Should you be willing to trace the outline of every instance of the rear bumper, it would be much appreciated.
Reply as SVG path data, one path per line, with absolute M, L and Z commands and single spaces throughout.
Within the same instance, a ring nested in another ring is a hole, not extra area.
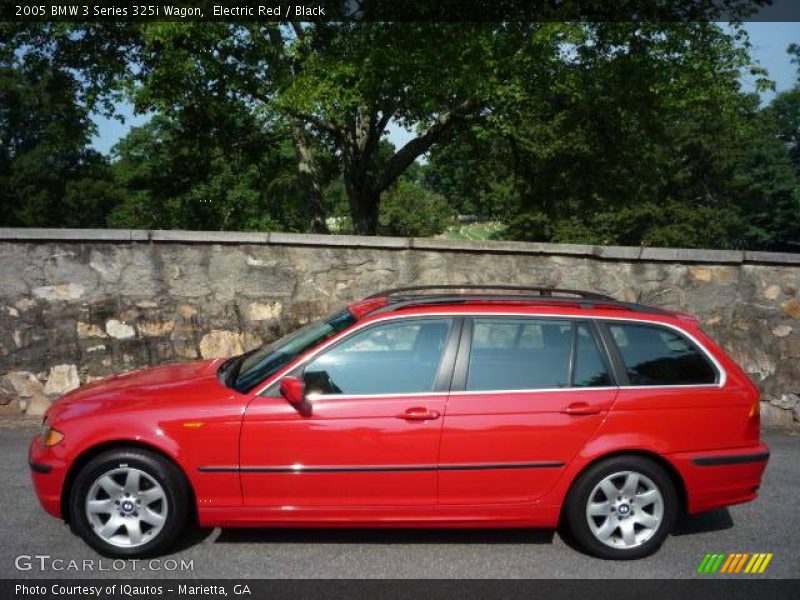
M 29 449 L 29 465 L 34 489 L 40 504 L 46 512 L 61 519 L 61 492 L 68 468 L 67 464 L 62 460 L 54 456 L 50 450 L 42 446 L 37 435 L 32 440 Z
M 725 506 L 747 502 L 756 498 L 758 489 L 769 458 L 769 449 L 763 442 L 751 447 L 703 452 L 692 452 L 675 454 L 669 457 L 683 479 L 687 494 L 687 511 L 691 514 L 706 511 Z

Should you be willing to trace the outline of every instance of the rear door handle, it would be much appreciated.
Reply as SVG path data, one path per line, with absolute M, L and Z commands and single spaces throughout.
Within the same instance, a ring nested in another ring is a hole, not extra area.
M 409 421 L 421 421 L 438 419 L 440 417 L 440 413 L 423 407 L 413 407 L 398 415 L 397 418 L 403 419 Z
M 565 414 L 578 416 L 583 415 L 595 415 L 602 412 L 602 407 L 594 405 L 591 405 L 585 402 L 575 402 L 563 408 L 561 412 Z

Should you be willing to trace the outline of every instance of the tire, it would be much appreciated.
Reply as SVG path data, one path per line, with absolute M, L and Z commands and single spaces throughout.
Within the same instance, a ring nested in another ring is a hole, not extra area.
M 568 531 L 579 546 L 590 554 L 604 559 L 627 560 L 643 558 L 657 551 L 671 531 L 678 513 L 678 497 L 671 479 L 661 466 L 647 458 L 632 455 L 613 457 L 593 465 L 580 475 L 568 493 L 564 514 Z
M 186 526 L 190 512 L 190 496 L 188 483 L 183 473 L 175 464 L 156 453 L 140 449 L 117 449 L 102 453 L 89 461 L 79 472 L 73 484 L 69 500 L 70 526 L 89 545 L 103 555 L 111 557 L 130 558 L 161 554 L 170 547 Z

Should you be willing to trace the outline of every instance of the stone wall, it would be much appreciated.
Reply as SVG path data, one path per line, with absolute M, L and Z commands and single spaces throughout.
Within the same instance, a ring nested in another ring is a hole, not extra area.
M 701 317 L 704 329 L 736 359 L 763 389 L 765 421 L 789 424 L 800 414 L 800 255 L 751 252 L 558 245 L 499 242 L 450 242 L 445 240 L 284 234 L 154 231 L 0 229 L 0 403 L 2 411 L 40 414 L 52 398 L 83 383 L 139 367 L 166 362 L 232 355 L 271 340 L 281 333 L 380 289 L 408 284 L 495 283 L 565 287 L 600 291 L 618 298 L 689 310 Z

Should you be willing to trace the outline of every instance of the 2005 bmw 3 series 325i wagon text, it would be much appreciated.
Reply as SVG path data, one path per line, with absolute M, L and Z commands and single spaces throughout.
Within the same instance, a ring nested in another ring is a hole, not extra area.
M 192 362 L 142 370 L 85 385 L 53 403 L 30 447 L 30 466 L 37 495 L 46 512 L 63 519 L 92 547 L 109 556 L 130 557 L 163 553 L 190 524 L 225 527 L 555 527 L 560 524 L 589 554 L 612 559 L 640 558 L 658 550 L 680 512 L 695 513 L 754 499 L 770 453 L 759 437 L 759 393 L 741 369 L 698 328 L 696 318 L 682 312 L 622 302 L 594 293 L 543 288 L 422 286 L 381 292 L 263 347 L 234 358 Z

